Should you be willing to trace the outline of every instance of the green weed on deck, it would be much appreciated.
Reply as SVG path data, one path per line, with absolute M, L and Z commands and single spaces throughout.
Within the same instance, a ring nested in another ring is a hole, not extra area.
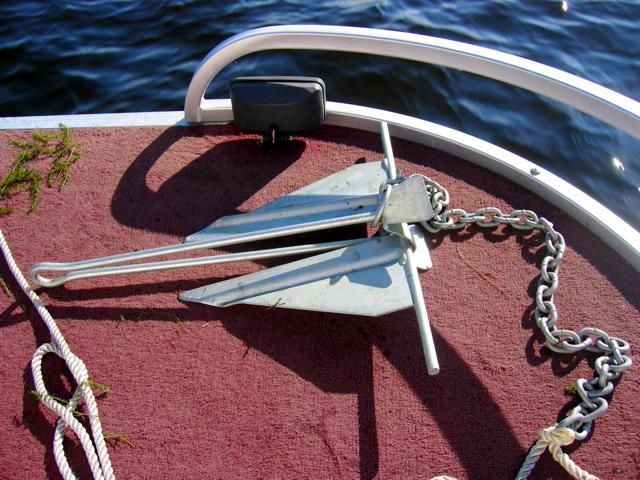
M 40 189 L 43 175 L 34 169 L 29 167 L 29 163 L 38 158 L 49 158 L 51 163 L 46 174 L 46 185 L 50 188 L 56 187 L 59 192 L 65 186 L 70 176 L 70 167 L 76 162 L 80 155 L 80 149 L 78 144 L 73 142 L 68 127 L 60 123 L 59 127 L 61 131 L 57 133 L 45 133 L 38 130 L 33 131 L 31 139 L 26 141 L 12 140 L 8 143 L 19 148 L 16 154 L 16 160 L 11 171 L 0 180 L 0 198 L 5 197 L 13 192 L 26 189 L 29 193 L 30 199 L 30 205 L 27 213 L 32 213 L 37 207 L 40 197 Z M 0 207 L 0 216 L 10 214 L 13 210 L 8 207 Z

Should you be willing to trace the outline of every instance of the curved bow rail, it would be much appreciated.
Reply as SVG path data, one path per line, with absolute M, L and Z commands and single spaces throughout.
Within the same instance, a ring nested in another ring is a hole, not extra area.
M 449 67 L 473 73 L 526 89 L 569 105 L 640 139 L 640 103 L 604 87 L 561 70 L 513 55 L 478 46 L 440 38 L 402 32 L 355 27 L 313 25 L 290 25 L 258 28 L 238 34 L 226 40 L 210 51 L 196 70 L 189 86 L 185 101 L 185 119 L 190 122 L 217 121 L 215 104 L 203 98 L 210 83 L 225 66 L 237 59 L 248 54 L 266 50 L 289 49 L 306 49 L 364 53 L 399 58 Z

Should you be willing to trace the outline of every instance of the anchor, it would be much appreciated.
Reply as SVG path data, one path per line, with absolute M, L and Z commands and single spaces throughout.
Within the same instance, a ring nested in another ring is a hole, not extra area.
M 433 376 L 440 371 L 418 272 L 432 268 L 424 233 L 418 224 L 432 220 L 434 213 L 423 176 L 415 175 L 404 177 L 397 172 L 387 122 L 381 122 L 380 127 L 384 156 L 382 161 L 354 165 L 277 199 L 251 212 L 223 217 L 185 239 L 184 243 L 97 258 L 64 263 L 44 262 L 34 264 L 29 272 L 31 279 L 42 287 L 54 287 L 78 279 L 281 257 L 313 253 L 317 255 L 184 292 L 178 297 L 183 301 L 224 307 L 240 303 L 369 316 L 378 316 L 414 306 L 428 373 Z M 382 226 L 374 237 L 172 260 L 142 263 L 146 259 L 196 250 L 214 248 L 364 223 L 373 227 Z M 44 272 L 61 272 L 57 277 L 45 277 Z

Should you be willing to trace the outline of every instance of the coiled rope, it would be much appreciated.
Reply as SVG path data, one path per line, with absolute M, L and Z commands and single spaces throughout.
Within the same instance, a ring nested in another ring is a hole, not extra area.
M 41 345 L 35 352 L 31 362 L 32 373 L 36 391 L 41 402 L 58 415 L 53 441 L 53 452 L 59 470 L 65 480 L 75 480 L 76 477 L 68 463 L 64 449 L 63 442 L 65 429 L 68 427 L 75 432 L 86 455 L 93 477 L 97 480 L 114 480 L 115 478 L 103 434 L 95 396 L 90 386 L 88 371 L 83 361 L 72 352 L 54 320 L 42 302 L 29 285 L 16 263 L 13 257 L 3 234 L 0 229 L 0 248 L 11 272 L 24 293 L 28 297 L 51 334 L 52 342 Z M 42 359 L 49 353 L 54 353 L 65 361 L 77 385 L 71 398 L 66 404 L 48 393 L 42 373 Z M 91 431 L 91 436 L 83 425 L 76 417 L 76 408 L 82 400 L 85 404 Z

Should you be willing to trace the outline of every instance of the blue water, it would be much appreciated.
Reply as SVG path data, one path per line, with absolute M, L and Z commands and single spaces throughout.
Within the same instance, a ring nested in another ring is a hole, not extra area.
M 94 0 L 58 2 L 36 1 L 5 2 L 0 2 L 0 116 L 170 110 L 180 110 L 191 75 L 201 59 L 215 44 L 238 32 L 258 26 L 289 23 L 317 23 L 364 26 L 419 33 L 477 44 L 542 62 L 596 82 L 635 99 L 640 99 L 640 0 L 602 0 L 539 0 L 379 1 L 357 0 L 268 2 L 259 0 L 228 1 L 98 1 Z M 594 196 L 640 229 L 640 142 L 578 112 L 524 91 L 466 73 L 404 61 L 350 54 L 268 52 L 243 58 L 228 67 L 209 90 L 208 97 L 226 97 L 227 81 L 234 76 L 250 74 L 306 74 L 322 77 L 327 84 L 328 99 L 372 106 L 405 113 L 456 128 L 509 149 L 543 165 Z

